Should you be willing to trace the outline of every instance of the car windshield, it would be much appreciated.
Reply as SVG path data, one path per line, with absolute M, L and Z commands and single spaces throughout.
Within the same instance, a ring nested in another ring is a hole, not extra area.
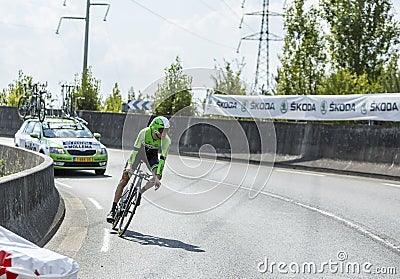
M 43 124 L 43 133 L 45 137 L 52 138 L 91 138 L 93 137 L 89 130 L 84 126 L 81 124 L 76 124 L 50 123 L 45 123 L 47 124 Z

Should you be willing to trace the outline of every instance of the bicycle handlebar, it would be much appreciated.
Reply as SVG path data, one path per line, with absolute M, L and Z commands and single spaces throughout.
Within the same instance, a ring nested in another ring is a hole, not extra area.
M 134 174 L 148 181 L 152 176 L 153 178 L 153 174 L 150 174 L 141 170 L 136 170 L 138 171 L 134 172 Z
M 151 177 L 155 176 L 154 175 L 152 172 L 151 174 L 144 171 L 140 169 L 141 165 L 145 162 L 141 161 L 140 163 L 132 173 L 132 175 L 136 175 L 144 179 L 144 180 L 149 181 Z

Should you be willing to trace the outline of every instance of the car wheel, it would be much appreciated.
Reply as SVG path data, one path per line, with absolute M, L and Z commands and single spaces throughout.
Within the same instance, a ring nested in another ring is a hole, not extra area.
M 98 169 L 100 170 L 95 170 L 96 175 L 104 175 L 106 170 L 104 169 Z

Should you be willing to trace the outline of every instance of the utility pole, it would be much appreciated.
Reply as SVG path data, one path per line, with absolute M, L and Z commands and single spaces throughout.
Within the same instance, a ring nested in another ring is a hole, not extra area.
M 89 34 L 90 12 L 90 0 L 87 0 L 86 10 L 85 25 L 85 30 L 84 49 L 84 53 L 83 68 L 83 72 L 87 69 L 88 53 Z M 108 10 L 107 9 L 106 16 L 108 12 Z M 105 20 L 107 18 L 104 18 L 104 22 Z
M 103 21 L 106 21 L 106 18 L 108 14 L 110 8 L 110 4 L 104 3 L 91 3 L 90 0 L 87 0 L 86 7 L 86 16 L 84 17 L 61 17 L 55 34 L 59 34 L 59 30 L 61 26 L 61 23 L 63 19 L 74 19 L 85 20 L 85 32 L 84 45 L 83 66 L 83 73 L 88 67 L 88 53 L 89 35 L 90 15 L 90 7 L 93 6 L 107 6 L 107 8 Z M 65 0 L 63 5 L 66 6 L 66 1 L 68 0 Z
M 270 91 L 269 68 L 270 61 L 269 60 L 269 41 L 280 41 L 283 39 L 278 36 L 274 34 L 269 32 L 269 16 L 282 16 L 282 14 L 271 12 L 269 10 L 269 0 L 263 0 L 263 8 L 261 12 L 257 12 L 247 13 L 243 15 L 239 28 L 241 28 L 244 20 L 244 16 L 251 15 L 262 16 L 260 32 L 249 35 L 242 38 L 241 37 L 237 50 L 238 53 L 242 40 L 258 40 L 259 42 L 256 71 L 255 75 L 254 90 L 257 94 L 261 93 L 264 94 Z M 243 0 L 242 7 L 243 9 L 244 7 L 245 0 Z

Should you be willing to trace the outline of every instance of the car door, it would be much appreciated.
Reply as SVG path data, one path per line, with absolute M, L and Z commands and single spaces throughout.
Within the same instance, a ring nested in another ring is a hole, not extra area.
M 38 152 L 39 152 L 40 148 L 41 140 L 41 124 L 38 122 L 36 122 L 33 128 L 33 129 L 32 133 L 36 134 L 40 137 L 36 138 L 30 137 L 31 141 L 31 150 Z
M 14 142 L 15 146 L 22 147 L 20 146 L 24 147 L 21 144 L 21 137 L 23 133 L 24 129 L 25 131 L 26 125 L 29 123 L 26 121 L 25 120 L 14 136 Z
M 20 135 L 20 147 L 28 149 L 30 149 L 31 143 L 31 139 L 30 135 L 32 132 L 36 123 L 37 122 L 31 121 L 29 121 L 25 127 L 23 131 Z

